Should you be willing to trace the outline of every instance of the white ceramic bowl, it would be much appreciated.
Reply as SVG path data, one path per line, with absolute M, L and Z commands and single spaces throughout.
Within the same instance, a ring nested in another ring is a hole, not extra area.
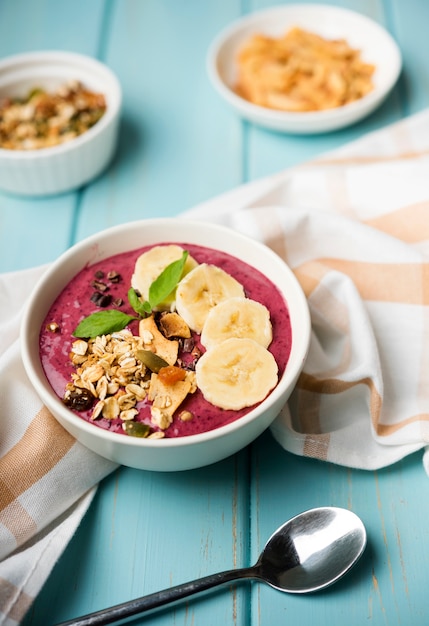
M 277 416 L 291 393 L 306 358 L 310 335 L 310 321 L 306 299 L 293 273 L 283 261 L 266 246 L 224 227 L 182 218 L 164 218 L 130 223 L 108 229 L 77 244 L 62 255 L 48 270 L 37 285 L 29 299 L 23 319 L 21 331 L 22 356 L 25 368 L 31 382 L 43 402 L 65 429 L 83 444 L 102 456 L 124 465 L 144 470 L 173 471 L 190 469 L 214 463 L 240 450 L 261 434 Z M 73 276 L 85 266 L 112 255 L 148 245 L 173 241 L 202 245 L 230 253 L 257 268 L 275 283 L 287 300 L 292 326 L 292 349 L 286 369 L 277 386 L 259 406 L 235 422 L 205 433 L 183 437 L 158 440 L 137 438 L 109 432 L 87 422 L 69 410 L 53 391 L 45 376 L 39 357 L 39 333 L 48 310 L 60 292 Z
M 58 51 L 44 51 L 17 55 L 0 60 L 0 99 L 7 96 L 24 97 L 35 87 L 42 87 L 52 92 L 69 80 L 80 80 L 88 89 L 105 94 L 107 107 L 106 113 L 91 129 L 69 142 L 55 146 L 38 150 L 14 150 L 0 149 L 0 189 L 12 193 L 27 196 L 37 196 L 63 193 L 77 188 L 87 183 L 101 173 L 111 160 L 116 147 L 122 96 L 121 87 L 116 77 L 108 67 L 94 59 L 80 54 Z
M 341 128 L 356 122 L 366 116 L 382 103 L 396 83 L 401 70 L 402 62 L 399 48 L 388 32 L 375 22 L 365 16 L 347 9 L 326 5 L 307 4 L 291 5 L 273 7 L 273 8 L 251 14 L 234 22 L 221 32 L 209 48 L 207 60 L 208 73 L 212 83 L 219 94 L 243 117 L 257 124 L 268 128 L 295 134 L 323 133 Z M 278 111 L 255 105 L 237 95 L 233 88 L 236 81 L 236 61 L 238 51 L 253 34 L 261 33 L 276 37 L 282 36 L 295 25 L 329 39 L 344 38 L 353 48 L 361 50 L 362 60 L 376 65 L 374 77 L 375 89 L 359 100 L 335 109 L 311 112 L 288 112 Z

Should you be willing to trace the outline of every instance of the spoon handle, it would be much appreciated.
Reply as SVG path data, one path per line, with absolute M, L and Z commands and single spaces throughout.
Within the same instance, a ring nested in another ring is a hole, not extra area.
M 254 567 L 229 570 L 185 583 L 126 602 L 55 625 L 58 626 L 102 626 L 114 623 L 152 610 L 157 609 L 186 598 L 194 594 L 205 591 L 229 582 L 241 579 L 249 579 L 257 577 L 256 571 Z

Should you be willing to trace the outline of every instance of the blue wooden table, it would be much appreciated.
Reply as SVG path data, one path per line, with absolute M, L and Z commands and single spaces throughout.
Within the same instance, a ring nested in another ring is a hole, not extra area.
M 356 471 L 294 456 L 283 451 L 268 432 L 241 453 L 209 468 L 181 473 L 161 474 L 121 468 L 102 482 L 89 511 L 26 618 L 24 626 L 45 626 L 214 572 L 251 564 L 274 529 L 289 517 L 312 506 L 329 505 L 348 507 L 361 516 L 368 529 L 369 543 L 365 555 L 350 575 L 325 592 L 308 596 L 284 595 L 258 583 L 232 586 L 134 623 L 161 626 L 273 625 L 284 624 L 336 626 L 429 624 L 428 582 L 429 544 L 429 481 L 422 468 L 420 452 L 380 472 Z M 104 175 L 78 192 L 42 199 L 21 199 L 0 193 L 0 272 L 49 263 L 73 243 L 98 230 L 126 221 L 156 216 L 172 216 L 237 185 L 297 164 L 429 106 L 429 4 L 423 0 L 346 0 L 332 4 L 346 6 L 374 18 L 393 34 L 403 53 L 404 71 L 391 97 L 378 111 L 356 126 L 327 135 L 300 137 L 267 132 L 241 120 L 219 100 L 206 78 L 205 57 L 210 42 L 220 29 L 238 16 L 270 5 L 269 0 L 22 0 L 0 0 L 0 57 L 31 50 L 64 49 L 97 57 L 117 72 L 125 96 L 119 147 L 114 163 Z

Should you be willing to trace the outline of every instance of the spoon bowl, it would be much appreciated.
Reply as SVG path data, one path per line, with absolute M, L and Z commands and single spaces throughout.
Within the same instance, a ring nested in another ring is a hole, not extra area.
M 78 618 L 63 622 L 56 626 L 102 626 L 157 609 L 186 598 L 194 594 L 234 581 L 245 579 L 261 581 L 280 591 L 292 593 L 305 593 L 317 591 L 334 583 L 340 578 L 355 564 L 362 554 L 366 545 L 366 530 L 360 518 L 350 510 L 334 507 L 321 507 L 308 510 L 294 517 L 277 529 L 267 542 L 255 565 L 246 568 L 229 570 L 214 574 L 130 601 Z
M 334 583 L 348 571 L 360 557 L 366 547 L 366 532 L 362 521 L 352 512 L 346 509 L 331 507 L 323 507 L 309 510 L 291 519 L 278 529 L 269 539 L 255 566 L 260 573 L 259 578 L 278 590 L 291 593 L 301 593 L 314 592 Z

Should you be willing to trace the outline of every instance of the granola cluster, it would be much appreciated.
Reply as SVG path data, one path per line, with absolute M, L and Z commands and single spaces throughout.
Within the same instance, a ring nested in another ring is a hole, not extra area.
M 72 364 L 77 368 L 72 374 L 72 381 L 67 384 L 64 399 L 65 403 L 73 406 L 75 397 L 81 397 L 80 389 L 85 389 L 90 392 L 88 409 L 96 399 L 91 415 L 92 419 L 103 417 L 110 420 L 119 418 L 125 421 L 133 419 L 137 414 L 136 404 L 147 396 L 150 380 L 150 374 L 144 364 L 135 357 L 136 350 L 143 348 L 143 339 L 135 336 L 128 330 L 123 330 L 109 335 L 101 335 L 87 341 L 80 339 L 73 342 L 70 356 Z
M 104 114 L 106 110 L 105 98 L 103 94 L 91 92 L 78 81 L 72 81 L 61 86 L 56 92 L 48 93 L 41 89 L 34 89 L 23 99 L 4 98 L 0 103 L 0 148 L 14 150 L 31 150 L 51 147 L 69 141 L 90 129 Z
M 78 339 L 72 343 L 70 358 L 75 370 L 72 374 L 72 380 L 67 384 L 63 400 L 66 405 L 76 410 L 86 410 L 91 412 L 91 419 L 122 420 L 122 428 L 127 434 L 154 438 L 164 438 L 164 432 L 172 423 L 174 414 L 188 394 L 196 392 L 195 372 L 191 368 L 178 366 L 179 338 L 167 338 L 159 329 L 153 315 L 140 321 L 139 336 L 135 335 L 128 329 L 87 340 Z M 137 421 L 139 412 L 138 403 L 145 400 L 149 402 L 152 427 Z M 193 420 L 193 415 L 188 411 L 183 410 L 178 417 L 184 421 Z

